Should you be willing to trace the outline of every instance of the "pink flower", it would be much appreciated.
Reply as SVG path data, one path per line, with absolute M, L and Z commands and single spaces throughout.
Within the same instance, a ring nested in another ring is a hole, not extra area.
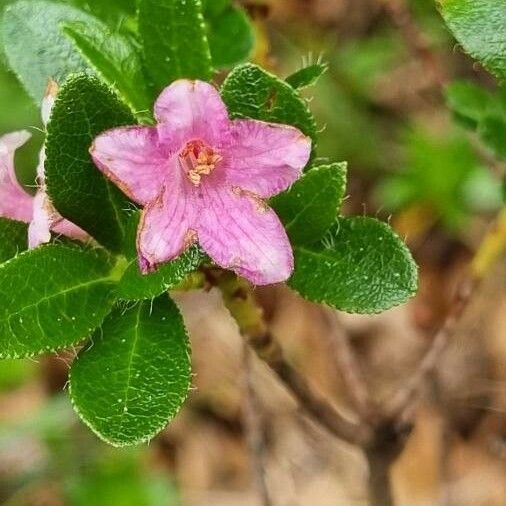
M 90 151 L 97 166 L 133 200 L 144 207 L 137 240 L 140 268 L 143 273 L 152 272 L 160 264 L 176 257 L 196 241 L 219 266 L 232 270 L 258 285 L 270 284 L 287 280 L 293 270 L 293 253 L 285 231 L 277 216 L 267 205 L 264 200 L 286 189 L 299 178 L 310 157 L 311 141 L 296 128 L 252 120 L 231 120 L 217 90 L 210 84 L 200 81 L 178 80 L 164 90 L 155 104 L 155 114 L 158 124 L 154 127 L 137 126 L 118 128 L 106 132 L 97 137 Z
M 14 155 L 16 150 L 27 142 L 31 135 L 26 131 L 18 131 L 0 137 L 0 217 L 9 218 L 17 221 L 30 222 L 32 217 L 33 210 L 32 205 L 33 198 L 28 194 L 18 182 L 16 177 L 14 165 Z
M 26 131 L 18 131 L 0 137 L 0 216 L 6 218 L 29 223 L 28 238 L 29 247 L 33 248 L 41 244 L 49 242 L 51 238 L 51 231 L 79 240 L 85 240 L 90 237 L 77 226 L 62 218 L 51 203 L 46 193 L 44 172 L 45 152 L 43 147 L 40 153 L 37 171 L 39 187 L 35 196 L 29 195 L 18 182 L 15 172 L 14 157 L 15 151 L 27 142 L 31 135 Z M 42 106 L 42 115 L 44 126 L 48 121 L 51 108 L 54 101 L 56 89 L 55 84 L 51 82 Z

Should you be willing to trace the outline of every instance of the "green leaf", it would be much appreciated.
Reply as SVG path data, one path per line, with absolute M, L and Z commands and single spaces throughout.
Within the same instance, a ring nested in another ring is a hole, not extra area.
M 337 213 L 341 205 L 344 196 L 346 184 L 346 163 L 333 163 L 333 164 L 316 167 L 306 173 L 287 191 L 271 199 L 270 203 L 284 224 L 292 244 L 310 244 L 321 240 L 325 233 L 335 222 Z
M 343 42 L 340 46 L 338 58 L 332 58 L 334 76 L 338 74 L 340 83 L 338 86 L 345 92 L 345 96 L 352 95 L 355 101 L 367 100 L 366 97 L 374 96 L 385 75 L 395 72 L 409 57 L 409 51 L 401 34 L 392 27 L 388 27 L 384 26 L 370 33 L 364 37 L 355 37 Z M 431 40 L 438 36 L 431 29 L 430 34 Z M 330 86 L 336 88 L 336 83 L 331 81 Z M 422 21 L 417 14 L 413 13 L 418 21 Z M 319 95 L 325 90 L 325 85 L 319 91 Z M 424 29 L 428 28 L 423 19 Z M 333 100 L 342 100 L 339 96 Z M 349 122 L 349 118 L 345 118 L 345 122 Z M 432 11 L 429 18 L 433 19 Z
M 231 0 L 201 0 L 202 8 L 205 16 L 216 17 L 226 10 L 231 3 Z
M 289 84 L 255 65 L 251 64 L 245 64 L 235 68 L 229 75 L 222 86 L 222 96 L 232 116 L 238 118 L 251 118 L 265 121 L 292 125 L 298 128 L 305 134 L 313 139 L 313 151 L 316 145 L 317 131 L 315 120 L 306 103 Z
M 506 87 L 501 87 L 493 93 L 475 84 L 466 82 L 457 82 L 450 85 L 446 91 L 448 105 L 461 125 L 477 131 L 482 140 L 495 154 L 499 158 L 506 159 Z
M 179 285 L 189 274 L 197 269 L 201 262 L 202 256 L 200 249 L 196 246 L 192 246 L 178 258 L 161 266 L 155 273 L 144 275 L 140 272 L 137 259 L 130 260 L 123 276 L 117 288 L 117 297 L 124 300 L 136 300 L 151 299 Z
M 86 472 L 75 472 L 65 480 L 65 503 L 74 506 L 135 506 L 181 506 L 177 488 L 171 479 L 170 474 L 153 466 L 144 466 L 146 455 L 143 448 L 136 448 L 120 451 L 116 449 L 100 448 L 100 451 L 92 452 L 91 461 L 86 460 Z
M 143 41 L 144 55 L 147 69 L 152 78 L 156 94 L 172 82 L 180 78 L 208 80 L 212 77 L 212 68 L 211 57 L 200 0 L 139 0 L 138 22 L 140 35 Z
M 149 97 L 145 84 L 145 79 L 141 59 L 132 39 L 124 35 L 114 32 L 101 22 L 86 23 L 80 22 L 66 23 L 63 27 L 63 31 L 73 42 L 84 58 L 88 63 L 106 83 L 112 87 L 121 95 L 134 111 L 145 111 L 151 108 Z
M 173 288 L 180 284 L 189 274 L 197 269 L 202 260 L 203 256 L 200 250 L 197 246 L 192 246 L 178 258 L 163 265 L 154 273 L 143 275 L 139 270 L 136 246 L 136 236 L 140 217 L 140 213 L 135 213 L 129 220 L 125 239 L 126 245 L 125 250 L 128 260 L 128 264 L 121 280 L 117 288 L 117 294 L 120 299 L 129 300 L 136 300 L 151 299 L 160 295 L 164 292 Z
M 506 87 L 502 85 L 495 93 L 490 95 L 491 97 L 487 105 L 486 111 L 481 120 L 478 126 L 478 133 L 482 139 L 494 152 L 497 157 L 506 160 Z
M 94 336 L 92 346 L 82 351 L 72 365 L 70 375 L 70 393 L 74 407 L 86 424 L 103 440 L 115 446 L 131 445 L 149 441 L 174 417 L 186 399 L 191 381 L 191 369 L 188 339 L 182 318 L 174 302 L 165 295 L 153 301 L 141 302 L 128 309 L 118 308 L 107 318 L 102 327 Z
M 127 23 L 135 16 L 136 10 L 136 0 L 65 0 L 70 3 L 71 3 L 80 8 L 93 13 L 93 15 L 98 17 L 104 20 L 111 26 L 115 27 Z
M 484 142 L 490 146 L 498 157 L 506 161 L 506 111 L 502 111 L 499 109 L 493 112 L 490 112 L 487 116 L 483 118 L 478 128 L 478 132 Z
M 317 247 L 295 247 L 295 272 L 288 284 L 305 298 L 314 302 L 324 303 L 337 309 L 354 313 L 378 313 L 405 302 L 414 294 L 417 288 L 417 268 L 408 249 L 388 225 L 375 219 L 364 217 L 339 218 L 336 225 Z
M 323 63 L 317 63 L 305 67 L 294 73 L 286 78 L 286 82 L 293 88 L 297 90 L 301 90 L 310 86 L 314 85 L 320 78 L 328 69 L 328 65 Z
M 444 19 L 456 38 L 467 52 L 502 81 L 506 80 L 506 45 L 505 41 L 506 13 L 506 3 L 502 0 L 439 0 Z
M 478 172 L 489 171 L 480 163 L 467 138 L 460 130 L 447 129 L 444 136 L 438 135 L 420 128 L 410 129 L 405 140 L 405 166 L 402 171 L 383 179 L 375 190 L 377 201 L 391 212 L 414 204 L 431 211 L 450 231 L 465 225 L 472 213 L 477 211 L 473 203 L 477 199 L 467 200 L 465 195 L 470 193 L 465 187 L 470 179 L 475 179 Z M 489 203 L 494 206 L 495 199 Z
M 241 9 L 231 4 L 230 0 L 224 0 L 220 1 L 212 0 L 207 0 L 203 2 L 204 17 L 206 22 L 208 39 L 213 63 L 216 68 L 225 68 L 230 67 L 247 59 L 253 50 L 254 44 L 254 36 L 252 27 L 246 13 Z
M 58 349 L 74 344 L 93 332 L 110 310 L 114 301 L 114 280 L 111 271 L 113 267 L 111 259 L 105 252 L 98 250 L 84 250 L 58 245 L 47 245 L 23 253 L 0 266 L 0 357 L 20 358 Z
M 25 384 L 30 380 L 37 378 L 38 366 L 33 360 L 27 359 L 23 360 L 19 359 L 2 359 L 0 362 L 0 392 L 11 391 Z
M 489 92 L 483 88 L 471 82 L 458 81 L 450 84 L 446 89 L 446 98 L 447 104 L 454 114 L 457 120 L 464 126 L 475 130 L 486 111 L 489 105 L 493 102 L 493 98 Z
M 8 260 L 27 249 L 28 228 L 26 224 L 21 222 L 11 220 L 0 217 L 0 264 Z
M 129 207 L 129 202 L 123 194 L 102 175 L 92 162 L 89 151 L 95 137 L 109 128 L 136 123 L 128 107 L 120 102 L 114 94 L 103 84 L 97 78 L 85 75 L 77 75 L 69 78 L 60 89 L 47 130 L 45 171 L 48 192 L 54 205 L 62 215 L 88 232 L 99 242 L 113 251 L 121 251 L 126 217 L 125 209 Z
M 8 6 L 5 11 L 1 28 L 5 51 L 10 65 L 26 89 L 38 104 L 42 101 L 47 84 L 50 78 L 60 83 L 71 73 L 80 72 L 87 69 L 87 65 L 78 52 L 61 32 L 60 22 L 80 21 L 84 23 L 93 23 L 95 19 L 83 12 L 70 6 L 44 1 L 22 0 Z
M 409 207 L 413 202 L 418 203 L 422 202 L 422 206 L 430 200 L 432 196 L 427 189 L 418 187 L 419 181 L 416 174 L 408 173 L 402 173 L 398 175 L 387 176 L 378 184 L 374 191 L 375 199 L 378 203 L 387 209 L 393 211 Z
M 498 177 L 489 170 L 481 168 L 469 174 L 463 185 L 462 192 L 462 197 L 469 207 L 479 212 L 486 212 L 495 211 L 501 208 L 502 204 L 501 183 Z

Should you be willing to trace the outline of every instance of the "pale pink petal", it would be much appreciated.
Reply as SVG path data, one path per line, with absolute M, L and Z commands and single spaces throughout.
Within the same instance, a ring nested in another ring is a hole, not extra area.
M 51 229 L 53 232 L 59 235 L 63 235 L 69 238 L 77 240 L 84 242 L 90 239 L 89 234 L 76 225 L 71 222 L 70 221 L 60 217 L 53 225 Z
M 44 127 L 46 127 L 49 122 L 51 113 L 55 102 L 58 91 L 58 84 L 54 80 L 50 79 L 47 85 L 41 108 L 41 116 Z
M 143 210 L 137 238 L 137 246 L 141 271 L 147 273 L 156 270 L 159 264 L 172 260 L 179 255 L 196 240 L 194 225 L 197 209 L 190 191 L 186 191 L 185 185 L 191 184 L 182 181 L 164 189 L 157 199 L 146 206 Z
M 253 192 L 264 198 L 272 196 L 285 190 L 299 178 L 310 157 L 311 149 L 311 139 L 294 127 L 251 120 L 234 120 L 232 124 L 230 146 L 225 150 L 227 178 L 231 184 Z
M 45 184 L 45 165 L 46 157 L 45 146 L 43 146 L 39 152 L 38 163 L 36 170 L 38 184 L 41 185 Z
M 209 83 L 200 81 L 178 80 L 166 88 L 160 95 L 155 104 L 155 117 L 159 123 L 158 127 L 161 138 L 182 144 L 193 139 L 200 139 L 216 147 L 220 147 L 228 133 L 230 123 L 227 110 L 217 89 Z
M 41 187 L 36 194 L 33 200 L 33 216 L 28 229 L 28 242 L 29 248 L 34 248 L 42 244 L 48 243 L 51 239 L 51 231 L 64 236 L 84 242 L 89 239 L 89 235 L 84 231 L 69 221 L 61 217 L 52 204 L 43 187 Z
M 133 126 L 116 128 L 103 133 L 96 138 L 90 150 L 93 159 L 98 168 L 126 194 L 133 200 L 143 205 L 157 198 L 160 193 L 167 172 L 167 168 L 171 153 L 170 145 L 160 145 L 156 128 Z
M 249 193 L 221 186 L 202 185 L 204 193 L 204 206 L 199 216 L 197 232 L 200 245 L 213 260 L 221 267 L 232 270 L 257 285 L 264 285 L 287 281 L 293 270 L 293 256 L 292 249 L 285 231 L 278 217 L 264 202 Z
M 31 221 L 32 205 L 33 197 L 27 193 L 19 183 L 15 174 L 14 161 L 14 157 L 15 151 L 30 139 L 30 134 L 26 131 L 18 131 L 0 137 L 0 216 L 11 219 L 27 222 Z
M 37 176 L 39 188 L 33 201 L 33 214 L 28 233 L 29 237 L 29 247 L 34 248 L 51 240 L 51 231 L 59 235 L 63 235 L 72 239 L 83 241 L 87 241 L 90 237 L 86 232 L 76 225 L 63 218 L 54 207 L 50 200 L 46 190 L 45 175 L 45 163 L 46 159 L 45 146 L 43 146 L 39 153 L 39 160 L 37 168 Z M 58 86 L 56 82 L 50 79 L 48 83 L 41 107 L 41 114 L 43 125 L 47 127 L 56 98 L 58 90 Z
M 53 209 L 43 191 L 38 191 L 33 200 L 33 214 L 28 231 L 28 242 L 29 248 L 34 248 L 42 244 L 48 243 L 51 239 L 51 235 L 50 230 L 51 226 Z

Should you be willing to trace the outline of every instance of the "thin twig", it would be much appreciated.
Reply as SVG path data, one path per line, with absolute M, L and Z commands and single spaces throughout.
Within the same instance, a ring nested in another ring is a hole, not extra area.
M 390 477 L 391 462 L 386 460 L 380 452 L 373 452 L 365 451 L 368 465 L 368 494 L 370 506 L 393 506 L 394 503 Z
M 278 343 L 272 337 L 268 332 L 261 336 L 252 338 L 247 335 L 247 341 L 260 358 L 273 370 L 295 397 L 304 409 L 316 422 L 324 427 L 337 437 L 349 443 L 360 446 L 365 445 L 371 436 L 371 430 L 364 424 L 352 422 L 343 416 L 329 401 L 312 389 L 298 371 L 291 366 L 285 359 Z
M 349 396 L 356 412 L 362 422 L 370 423 L 374 423 L 375 413 L 375 407 L 370 397 L 369 390 L 359 365 L 357 361 L 355 352 L 350 342 L 349 337 L 342 327 L 335 312 L 331 309 L 323 308 L 323 315 L 329 327 L 332 345 L 337 363 Z
M 490 272 L 491 268 L 506 249 L 506 210 L 503 209 L 491 229 L 482 242 L 476 254 L 470 267 L 470 274 L 461 284 L 455 295 L 450 311 L 443 325 L 436 335 L 413 375 L 404 386 L 393 398 L 386 411 L 387 416 L 401 424 L 405 423 L 411 419 L 427 380 L 434 371 L 456 328 L 477 287 Z
M 449 506 L 452 504 L 449 485 L 451 480 L 449 456 L 452 446 L 452 430 L 450 426 L 449 420 L 445 418 L 442 422 L 439 445 L 439 460 L 438 464 L 439 470 L 438 474 L 439 476 L 439 506 Z
M 311 388 L 303 376 L 286 360 L 279 344 L 272 336 L 268 329 L 263 316 L 263 311 L 257 304 L 254 298 L 251 287 L 248 282 L 229 273 L 223 272 L 206 272 L 207 278 L 213 285 L 220 287 L 225 305 L 238 324 L 242 336 L 260 358 L 274 371 L 284 384 L 292 393 L 300 405 L 316 422 L 324 427 L 337 437 L 352 444 L 365 446 L 372 436 L 371 430 L 366 424 L 356 423 L 347 419 L 324 397 Z
M 440 88 L 445 86 L 447 82 L 447 78 L 445 70 L 438 57 L 433 51 L 429 40 L 420 28 L 411 13 L 409 7 L 404 0 L 380 0 L 390 15 L 393 21 L 400 31 L 407 45 L 425 67 L 435 85 Z
M 442 327 L 435 336 L 429 348 L 419 364 L 415 372 L 402 389 L 396 393 L 386 411 L 392 419 L 396 419 L 398 424 L 403 424 L 411 418 L 416 404 L 425 387 L 426 381 L 436 368 L 441 357 L 446 348 L 463 313 L 469 302 L 477 284 L 474 280 L 466 280 L 461 286 L 458 291 L 451 306 L 451 311 L 447 317 Z
M 254 388 L 252 380 L 251 352 L 247 344 L 243 343 L 243 363 L 244 377 L 245 397 L 243 407 L 243 417 L 246 433 L 246 437 L 250 451 L 255 480 L 262 506 L 273 506 L 273 502 L 270 495 L 267 483 L 265 443 L 264 441 L 258 400 Z

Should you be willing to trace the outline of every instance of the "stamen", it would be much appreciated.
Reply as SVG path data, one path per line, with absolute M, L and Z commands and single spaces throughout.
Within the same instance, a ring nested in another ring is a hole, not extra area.
M 181 168 L 183 169 L 191 183 L 196 186 L 200 185 L 202 177 L 211 174 L 217 165 L 222 159 L 222 157 L 214 151 L 214 149 L 208 146 L 199 140 L 192 140 L 186 144 L 186 145 L 179 155 L 179 160 Z

